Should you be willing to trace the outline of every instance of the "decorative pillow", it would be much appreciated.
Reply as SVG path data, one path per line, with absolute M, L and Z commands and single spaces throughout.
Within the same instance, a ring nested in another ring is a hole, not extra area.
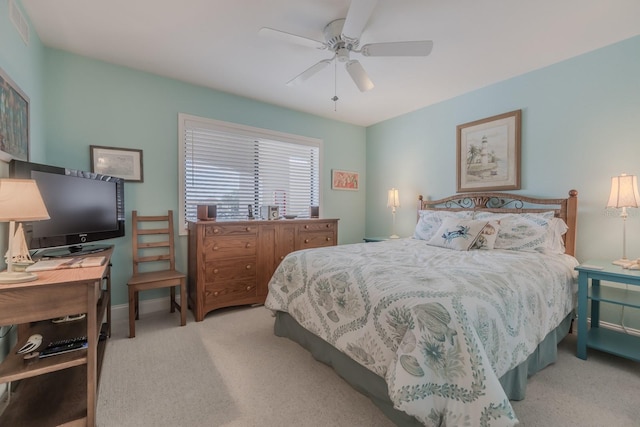
M 453 211 L 431 210 L 421 210 L 419 213 L 419 218 L 416 225 L 413 238 L 423 240 L 429 240 L 433 237 L 440 226 L 444 218 L 472 219 L 473 213 L 472 211 Z
M 503 249 L 525 251 L 541 251 L 545 250 L 547 243 L 547 234 L 550 227 L 550 222 L 554 217 L 554 211 L 541 213 L 503 214 L 488 212 L 476 212 L 474 219 L 489 221 L 494 220 L 499 221 L 500 227 L 494 247 L 496 249 Z
M 498 234 L 500 226 L 499 221 L 492 220 L 487 223 L 480 232 L 478 237 L 473 244 L 470 249 L 490 250 L 494 249 L 495 244 Z
M 429 245 L 447 248 L 456 250 L 465 251 L 469 250 L 479 236 L 481 232 L 488 223 L 487 221 L 467 219 L 445 218 L 436 233 L 428 242 Z

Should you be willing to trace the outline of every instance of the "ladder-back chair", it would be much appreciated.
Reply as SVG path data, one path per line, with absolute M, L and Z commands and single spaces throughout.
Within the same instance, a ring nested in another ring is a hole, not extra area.
M 170 287 L 170 312 L 174 313 L 176 308 L 180 311 L 182 327 L 186 324 L 187 297 L 186 292 L 186 275 L 176 270 L 175 261 L 173 217 L 173 211 L 169 210 L 167 215 L 151 216 L 141 216 L 135 209 L 132 213 L 133 242 L 133 275 L 128 282 L 129 318 L 129 338 L 135 337 L 135 320 L 139 319 L 139 291 Z M 180 304 L 176 300 L 176 286 L 180 292 Z

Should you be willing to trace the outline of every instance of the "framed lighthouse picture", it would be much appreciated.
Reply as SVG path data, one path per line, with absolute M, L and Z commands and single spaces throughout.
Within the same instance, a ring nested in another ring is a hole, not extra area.
M 517 110 L 457 126 L 457 192 L 512 190 L 521 189 L 520 179 L 521 145 L 521 110 Z

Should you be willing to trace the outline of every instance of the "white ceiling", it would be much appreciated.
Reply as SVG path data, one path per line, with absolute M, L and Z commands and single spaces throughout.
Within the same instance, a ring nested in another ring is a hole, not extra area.
M 331 57 L 331 53 L 257 36 L 260 27 L 269 27 L 323 41 L 323 29 L 330 21 L 347 16 L 350 0 L 43 0 L 21 0 L 42 42 L 47 46 L 289 108 L 359 125 L 367 126 L 640 34 L 640 0 L 379 0 L 361 38 L 361 44 L 387 41 L 434 40 L 433 52 L 427 57 L 358 57 L 376 87 L 364 94 L 358 90 L 340 63 L 335 74 L 333 63 L 303 85 L 288 87 L 285 83 L 320 60 Z M 334 76 L 339 100 L 334 106 Z

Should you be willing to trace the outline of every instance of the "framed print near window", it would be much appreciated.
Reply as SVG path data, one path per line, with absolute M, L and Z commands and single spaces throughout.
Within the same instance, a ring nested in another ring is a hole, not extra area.
M 1 68 L 0 71 L 0 159 L 7 162 L 12 159 L 16 159 L 25 161 L 29 161 L 29 99 Z
M 520 168 L 521 160 L 520 156 L 521 138 L 521 109 L 457 126 L 457 192 L 508 190 L 520 189 Z
M 332 189 L 343 190 L 348 190 L 357 191 L 359 188 L 359 175 L 357 172 L 353 172 L 333 169 L 332 172 Z
M 122 178 L 126 181 L 135 182 L 143 182 L 143 171 L 142 150 L 98 146 L 90 145 L 91 168 L 91 172 Z

